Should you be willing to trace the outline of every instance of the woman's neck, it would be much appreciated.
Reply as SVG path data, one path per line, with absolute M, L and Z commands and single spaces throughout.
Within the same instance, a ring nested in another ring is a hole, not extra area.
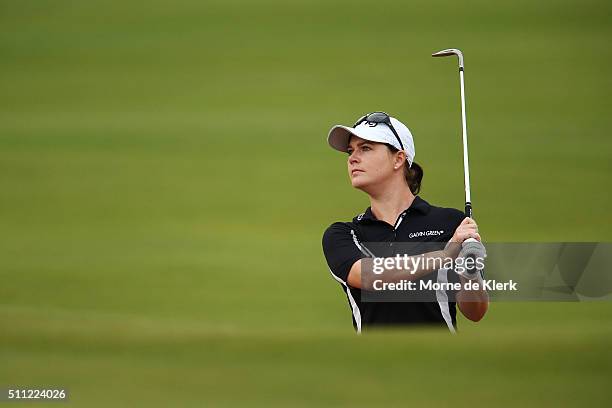
M 389 188 L 377 194 L 370 195 L 370 199 L 371 211 L 378 220 L 384 221 L 391 225 L 394 225 L 399 215 L 411 205 L 415 198 L 407 185 L 404 182 L 403 185 L 396 188 Z

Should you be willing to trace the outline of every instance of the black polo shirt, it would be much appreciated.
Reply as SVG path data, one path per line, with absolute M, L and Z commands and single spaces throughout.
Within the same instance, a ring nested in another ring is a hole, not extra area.
M 432 206 L 417 195 L 410 207 L 401 213 L 393 226 L 384 221 L 376 219 L 370 208 L 357 216 L 350 222 L 337 222 L 328 227 L 323 236 L 323 250 L 332 275 L 341 286 L 345 293 L 351 309 L 354 328 L 359 332 L 373 326 L 434 325 L 446 327 L 454 333 L 456 326 L 456 304 L 443 295 L 437 298 L 437 302 L 362 302 L 360 289 L 349 286 L 346 279 L 354 262 L 373 255 L 364 244 L 370 242 L 394 242 L 440 242 L 440 249 L 450 240 L 456 229 L 465 217 L 464 213 L 456 209 Z M 433 273 L 444 274 L 441 278 L 450 282 L 459 281 L 454 272 L 442 269 Z

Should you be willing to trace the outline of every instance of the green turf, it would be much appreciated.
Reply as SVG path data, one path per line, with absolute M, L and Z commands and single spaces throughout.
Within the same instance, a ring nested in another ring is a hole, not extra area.
M 325 134 L 334 123 L 350 123 L 362 112 L 383 109 L 405 121 L 414 133 L 418 161 L 426 169 L 422 197 L 435 204 L 461 208 L 463 197 L 458 81 L 455 61 L 430 58 L 431 51 L 458 46 L 465 52 L 473 200 L 482 235 L 488 241 L 608 241 L 612 223 L 612 167 L 610 49 L 609 1 L 426 2 L 300 1 L 57 2 L 0 1 L 0 385 L 60 385 L 67 387 L 76 406 L 332 406 L 480 405 L 567 406 L 606 405 L 610 398 L 612 305 L 608 303 L 495 303 L 480 324 L 460 320 L 461 336 L 421 330 L 354 336 L 343 292 L 330 277 L 319 245 L 323 231 L 331 222 L 349 219 L 367 207 L 367 197 L 349 187 L 343 155 L 326 147 Z

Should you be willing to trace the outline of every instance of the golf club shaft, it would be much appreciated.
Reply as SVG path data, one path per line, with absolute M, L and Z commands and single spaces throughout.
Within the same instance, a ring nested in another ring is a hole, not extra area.
M 466 119 L 465 97 L 464 76 L 464 70 L 462 65 L 459 70 L 460 76 L 461 98 L 462 120 L 463 153 L 464 171 L 465 199 L 465 216 L 472 218 L 471 194 L 470 189 L 469 163 L 468 154 L 467 128 Z
M 461 101 L 462 125 L 463 151 L 464 173 L 465 197 L 465 216 L 472 218 L 472 210 L 470 186 L 469 167 L 468 153 L 467 134 L 465 98 L 464 75 L 464 61 L 462 52 L 458 49 L 445 49 L 432 54 L 433 57 L 444 57 L 456 55 L 458 59 L 460 79 Z

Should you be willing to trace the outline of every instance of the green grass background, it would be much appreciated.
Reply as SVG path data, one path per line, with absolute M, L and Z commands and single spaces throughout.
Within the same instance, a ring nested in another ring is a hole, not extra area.
M 494 303 L 482 323 L 459 320 L 461 336 L 450 336 L 447 332 L 412 330 L 354 336 L 344 295 L 330 276 L 319 245 L 323 231 L 332 221 L 349 219 L 368 206 L 367 197 L 349 186 L 344 156 L 326 147 L 325 136 L 334 123 L 350 124 L 363 112 L 382 109 L 402 119 L 414 133 L 418 161 L 426 169 L 422 197 L 438 205 L 462 208 L 463 188 L 457 62 L 428 56 L 441 48 L 458 47 L 465 52 L 473 200 L 482 235 L 487 241 L 608 241 L 612 226 L 611 49 L 611 3 L 604 1 L 413 1 L 147 1 L 0 1 L 0 8 L 0 386 L 62 386 L 69 389 L 72 406 L 474 406 L 605 406 L 610 400 L 612 313 L 611 303 Z

